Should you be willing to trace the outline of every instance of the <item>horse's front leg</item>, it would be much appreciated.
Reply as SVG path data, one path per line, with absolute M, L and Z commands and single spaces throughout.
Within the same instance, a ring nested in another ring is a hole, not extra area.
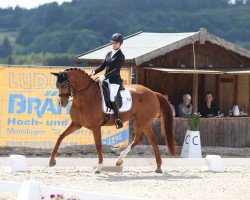
M 99 160 L 98 165 L 99 166 L 95 169 L 95 173 L 100 173 L 103 166 L 102 148 L 101 133 L 101 127 L 96 127 L 91 129 L 93 133 L 94 138 L 97 151 Z
M 71 123 L 63 133 L 61 134 L 60 135 L 57 140 L 56 145 L 55 145 L 51 154 L 50 163 L 49 161 L 49 166 L 51 167 L 56 165 L 56 161 L 55 158 L 57 154 L 60 144 L 65 137 L 77 130 L 81 128 L 81 126 L 73 123 L 72 121 Z

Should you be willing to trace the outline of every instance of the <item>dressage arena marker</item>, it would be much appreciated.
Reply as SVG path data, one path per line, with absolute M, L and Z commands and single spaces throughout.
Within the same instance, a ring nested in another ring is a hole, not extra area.
M 180 157 L 183 158 L 201 158 L 202 156 L 201 149 L 200 132 L 198 131 L 193 131 L 187 130 L 183 144 L 181 153 Z
M 5 172 L 13 173 L 18 172 L 27 172 L 28 170 L 25 156 L 21 155 L 10 155 L 8 162 L 6 163 L 10 164 L 6 167 Z
M 81 199 L 102 200 L 141 200 L 138 198 L 132 198 L 115 195 L 97 193 L 78 190 L 66 188 L 53 187 L 44 185 L 36 181 L 26 181 L 23 183 L 16 182 L 10 181 L 6 181 L 0 180 L 0 191 L 3 192 L 7 192 L 11 193 L 18 194 L 17 200 L 39 200 L 44 196 L 46 200 L 52 194 L 62 194 L 67 197 L 77 197 Z
M 216 172 L 221 172 L 221 173 L 225 171 L 224 166 L 223 167 L 221 156 L 217 155 L 207 155 L 205 159 L 206 159 L 207 165 L 208 166 L 203 166 L 201 170 L 201 171 Z

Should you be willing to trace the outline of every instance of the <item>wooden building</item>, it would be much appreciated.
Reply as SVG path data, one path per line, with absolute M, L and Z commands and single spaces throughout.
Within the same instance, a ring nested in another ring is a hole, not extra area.
M 198 32 L 184 33 L 153 33 L 139 32 L 126 38 L 122 47 L 126 60 L 125 67 L 130 67 L 134 70 L 136 77 L 136 82 L 163 94 L 168 93 L 171 103 L 176 106 L 182 101 L 182 96 L 187 93 L 192 95 L 193 112 L 198 112 L 200 104 L 204 101 L 206 91 L 212 91 L 214 94 L 214 101 L 220 106 L 220 113 L 224 114 L 224 118 L 203 118 L 201 121 L 201 135 L 202 145 L 217 146 L 242 147 L 250 146 L 250 51 L 240 47 L 230 42 L 209 33 L 205 28 L 201 28 Z M 80 55 L 75 58 L 93 66 L 97 66 L 102 62 L 107 52 L 111 50 L 111 45 L 107 44 L 98 48 Z M 187 127 L 187 120 L 175 118 L 175 134 L 178 144 L 182 144 Z M 239 105 L 242 110 L 241 115 L 236 117 L 229 117 L 229 109 L 235 105 Z

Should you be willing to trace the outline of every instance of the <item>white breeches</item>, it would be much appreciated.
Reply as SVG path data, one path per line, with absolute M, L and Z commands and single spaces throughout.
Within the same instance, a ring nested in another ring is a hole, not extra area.
M 105 80 L 108 84 L 110 92 L 110 98 L 111 102 L 114 102 L 115 100 L 115 96 L 116 98 L 120 85 L 118 84 L 112 84 L 108 81 L 110 80 Z

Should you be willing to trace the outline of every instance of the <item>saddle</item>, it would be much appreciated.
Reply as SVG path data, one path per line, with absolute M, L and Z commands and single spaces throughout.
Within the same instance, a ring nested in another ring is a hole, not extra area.
M 102 107 L 104 114 L 104 120 L 102 125 L 104 125 L 109 121 L 110 115 L 110 114 L 114 114 L 114 113 L 111 106 L 110 95 L 109 87 L 107 82 L 103 81 L 101 85 L 100 85 L 102 100 Z M 132 105 L 132 98 L 129 90 L 123 86 L 123 84 L 120 85 L 116 98 L 114 100 L 118 102 L 119 110 L 120 113 L 125 112 L 131 109 Z

